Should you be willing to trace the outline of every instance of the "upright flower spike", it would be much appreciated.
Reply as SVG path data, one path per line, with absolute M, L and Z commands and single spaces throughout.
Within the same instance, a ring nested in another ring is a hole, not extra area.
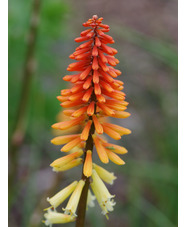
M 117 50 L 107 44 L 114 44 L 113 38 L 106 33 L 110 30 L 109 26 L 102 23 L 103 18 L 99 18 L 95 15 L 82 25 L 86 28 L 74 42 L 81 43 L 69 57 L 74 60 L 67 68 L 71 75 L 65 75 L 63 79 L 71 84 L 70 88 L 61 90 L 61 94 L 57 97 L 64 109 L 63 114 L 66 119 L 62 122 L 58 122 L 52 125 L 53 129 L 61 130 L 63 135 L 54 138 L 50 141 L 56 145 L 64 145 L 61 149 L 62 154 L 67 153 L 50 164 L 53 170 L 58 172 L 69 170 L 79 165 L 82 165 L 82 175 L 81 180 L 75 181 L 48 200 L 51 205 L 55 209 L 72 193 L 65 209 L 63 208 L 64 213 L 60 213 L 48 209 L 48 213 L 44 215 L 46 219 L 45 225 L 68 222 L 76 220 L 76 227 L 84 227 L 85 212 L 88 206 L 93 207 L 95 197 L 102 209 L 102 213 L 108 218 L 108 213 L 112 211 L 115 204 L 113 200 L 114 195 L 111 195 L 104 183 L 112 184 L 116 178 L 114 174 L 99 166 L 93 162 L 94 154 L 93 150 L 94 146 L 101 161 L 106 164 L 111 161 L 118 165 L 124 165 L 125 163 L 118 155 L 126 154 L 128 151 L 123 147 L 108 142 L 102 135 L 106 134 L 110 137 L 116 140 L 120 140 L 123 135 L 127 135 L 131 133 L 129 129 L 113 124 L 107 121 L 108 117 L 124 119 L 131 115 L 126 110 L 129 103 L 125 100 L 126 94 L 122 92 L 124 83 L 116 78 L 121 75 L 121 71 L 114 68 L 120 61 L 115 57 Z M 93 196 L 90 190 L 90 185 L 94 194 Z M 69 135 L 72 131 L 73 135 Z M 78 128 L 79 131 L 74 130 Z

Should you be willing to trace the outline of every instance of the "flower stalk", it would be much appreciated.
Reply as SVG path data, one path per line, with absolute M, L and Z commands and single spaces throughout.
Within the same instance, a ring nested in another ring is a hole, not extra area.
M 17 110 L 15 119 L 15 123 L 12 134 L 10 140 L 9 150 L 10 162 L 9 167 L 10 165 L 9 174 L 9 187 L 10 191 L 15 190 L 15 184 L 17 175 L 18 165 L 18 155 L 19 149 L 23 143 L 24 139 L 26 126 L 25 122 L 27 106 L 28 106 L 29 96 L 32 79 L 33 74 L 34 74 L 36 64 L 35 54 L 37 37 L 38 33 L 39 24 L 39 20 L 41 5 L 41 0 L 33 0 L 32 9 L 30 20 L 30 24 L 28 33 L 28 37 L 27 41 L 26 50 L 25 60 L 23 68 L 23 76 L 22 81 L 23 79 L 20 98 Z
M 90 177 L 85 176 L 83 170 L 82 175 L 82 179 L 86 180 L 85 181 L 85 185 L 82 192 L 79 203 L 77 212 L 76 227 L 80 227 L 84 226 L 85 220 L 86 208 L 88 193 L 88 191 L 90 183 Z M 94 124 L 92 124 L 89 135 L 88 139 L 86 143 L 85 151 L 86 151 L 84 155 L 84 162 L 86 159 L 87 155 L 87 151 L 93 151 L 93 145 L 94 147 L 92 136 L 94 134 L 95 130 Z

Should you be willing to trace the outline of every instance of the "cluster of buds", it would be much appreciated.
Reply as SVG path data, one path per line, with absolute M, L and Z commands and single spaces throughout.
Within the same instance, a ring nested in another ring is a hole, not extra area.
M 68 152 L 70 153 L 54 161 L 51 166 L 55 172 L 68 170 L 77 166 L 82 165 L 83 176 L 79 181 L 75 181 L 52 197 L 47 199 L 51 205 L 45 214 L 45 224 L 50 225 L 60 223 L 65 223 L 73 221 L 77 218 L 77 211 L 86 182 L 90 184 L 87 193 L 87 206 L 93 207 L 95 198 L 96 198 L 102 210 L 102 213 L 108 217 L 108 213 L 113 210 L 115 203 L 113 199 L 114 195 L 110 194 L 105 184 L 112 184 L 116 177 L 111 173 L 97 164 L 93 163 L 92 158 L 94 145 L 101 162 L 105 164 L 111 161 L 118 165 L 122 165 L 126 163 L 117 155 L 127 153 L 126 148 L 114 144 L 108 143 L 103 134 L 105 134 L 118 141 L 122 136 L 132 133 L 129 129 L 110 123 L 106 120 L 106 117 L 121 118 L 126 118 L 130 116 L 129 112 L 125 112 L 128 104 L 125 100 L 125 94 L 121 91 L 123 88 L 123 82 L 116 79 L 122 72 L 114 68 L 120 61 L 114 57 L 118 50 L 106 45 L 115 43 L 113 38 L 105 33 L 109 32 L 109 26 L 102 23 L 103 18 L 99 18 L 95 15 L 82 25 L 85 27 L 90 27 L 81 33 L 81 36 L 75 39 L 76 42 L 85 42 L 77 47 L 74 53 L 69 57 L 77 61 L 69 65 L 67 70 L 71 72 L 76 71 L 76 74 L 70 75 L 66 75 L 63 79 L 71 83 L 71 88 L 67 89 L 61 90 L 61 95 L 56 98 L 61 102 L 61 107 L 66 108 L 63 112 L 69 119 L 69 120 L 52 125 L 52 128 L 60 130 L 67 130 L 80 124 L 83 129 L 79 134 L 56 136 L 51 142 L 56 145 L 64 145 L 61 149 L 62 152 Z M 65 208 L 62 208 L 63 213 L 57 212 L 56 208 L 66 200 L 70 195 L 70 198 Z

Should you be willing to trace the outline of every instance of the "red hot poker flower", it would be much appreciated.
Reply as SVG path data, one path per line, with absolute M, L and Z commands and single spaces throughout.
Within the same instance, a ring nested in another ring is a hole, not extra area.
M 120 61 L 114 57 L 118 50 L 106 45 L 114 42 L 113 38 L 105 33 L 109 31 L 109 26 L 102 23 L 103 18 L 99 18 L 94 16 L 82 25 L 85 27 L 91 27 L 80 34 L 82 35 L 74 40 L 77 42 L 83 42 L 70 57 L 70 58 L 78 61 L 70 64 L 67 69 L 69 71 L 78 71 L 77 74 L 64 76 L 64 79 L 75 85 L 71 89 L 63 90 L 58 98 L 62 102 L 61 105 L 65 108 L 71 107 L 76 109 L 75 114 L 73 111 L 72 117 L 73 119 L 68 122 L 69 127 L 71 127 L 75 124 L 85 124 L 86 128 L 86 134 L 88 134 L 87 129 L 91 129 L 87 126 L 87 121 L 94 119 L 93 121 L 97 134 L 102 134 L 103 132 L 116 139 L 122 138 L 114 127 L 108 127 L 102 124 L 101 117 L 106 116 L 125 118 L 131 115 L 130 114 L 122 111 L 126 109 L 125 94 L 121 91 L 123 83 L 115 78 L 121 74 L 121 72 L 113 67 L 117 65 Z M 60 123 L 58 129 L 62 129 L 61 125 Z M 52 126 L 56 128 L 56 124 Z M 85 131 L 84 129 L 83 134 L 84 136 Z
M 101 162 L 106 163 L 111 161 L 118 165 L 122 165 L 126 163 L 116 154 L 123 154 L 128 153 L 126 149 L 120 146 L 109 143 L 100 136 L 105 133 L 113 139 L 118 140 L 124 135 L 131 134 L 130 130 L 120 126 L 106 122 L 104 118 L 109 116 L 116 118 L 126 118 L 130 116 L 129 112 L 125 112 L 128 104 L 125 100 L 125 93 L 122 92 L 123 86 L 123 82 L 115 78 L 121 75 L 121 71 L 114 68 L 120 61 L 115 57 L 117 50 L 107 45 L 115 43 L 113 38 L 106 34 L 110 30 L 109 26 L 102 23 L 103 19 L 95 15 L 82 25 L 88 28 L 82 32 L 79 37 L 74 40 L 78 43 L 84 42 L 76 48 L 74 53 L 70 55 L 70 59 L 76 60 L 68 66 L 67 70 L 71 72 L 76 72 L 72 75 L 66 75 L 63 79 L 71 83 L 71 88 L 62 90 L 61 95 L 56 98 L 61 102 L 61 107 L 69 109 L 64 110 L 64 114 L 70 118 L 69 121 L 56 123 L 51 127 L 61 130 L 67 130 L 72 127 L 79 125 L 83 125 L 83 129 L 80 134 L 61 136 L 53 139 L 51 142 L 55 144 L 67 144 L 62 147 L 61 152 L 67 152 L 75 149 L 80 153 L 73 155 L 69 155 L 54 162 L 55 163 L 60 161 L 60 168 L 58 167 L 57 171 L 67 170 L 83 163 L 83 171 L 82 180 L 90 184 L 89 178 L 92 177 L 93 181 L 91 187 L 103 212 L 107 216 L 108 212 L 113 210 L 115 203 L 112 198 L 114 197 L 108 191 L 102 180 L 107 183 L 112 182 L 115 178 L 112 174 L 100 167 L 99 169 L 92 163 L 93 147 L 94 145 Z M 84 185 L 80 180 L 80 190 L 76 188 L 70 200 L 72 208 L 77 207 L 77 204 L 83 202 L 80 197 L 81 192 Z M 73 202 L 74 194 L 78 193 L 79 199 Z M 84 161 L 80 158 L 82 147 L 84 155 Z M 55 219 L 51 211 L 49 212 L 51 220 Z M 79 221 L 82 211 L 79 211 L 77 220 Z M 75 219 L 64 216 L 70 221 Z M 69 214 L 73 216 L 72 212 L 70 211 L 64 214 Z M 88 194 L 88 190 L 82 192 Z M 64 162 L 70 160 L 62 166 Z M 51 166 L 55 165 L 52 162 Z M 61 202 L 64 199 L 60 198 Z

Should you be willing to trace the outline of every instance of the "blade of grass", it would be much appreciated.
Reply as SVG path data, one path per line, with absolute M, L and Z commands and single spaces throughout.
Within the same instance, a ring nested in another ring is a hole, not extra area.
M 155 162 L 150 162 L 138 160 L 130 159 L 128 159 L 127 162 L 126 168 L 123 168 L 122 170 L 125 174 L 131 175 L 136 177 L 149 178 L 155 180 L 165 181 L 169 183 L 176 184 L 176 186 L 178 182 L 177 177 L 177 169 L 172 166 Z
M 167 42 L 162 41 L 146 35 L 138 31 L 132 29 L 125 26 L 124 28 L 119 26 L 113 26 L 112 30 L 120 37 L 125 39 L 125 40 L 138 46 L 142 48 L 148 52 L 152 55 L 157 59 L 169 67 L 176 72 L 177 72 L 178 68 L 178 56 L 176 47 L 171 44 Z
M 156 207 L 148 201 L 147 200 L 143 198 L 139 198 L 136 202 L 136 200 L 133 200 L 133 205 L 139 209 L 149 218 L 158 226 L 160 227 L 165 226 L 171 227 L 175 227 L 177 226 L 173 224 L 166 215 L 162 212 Z

